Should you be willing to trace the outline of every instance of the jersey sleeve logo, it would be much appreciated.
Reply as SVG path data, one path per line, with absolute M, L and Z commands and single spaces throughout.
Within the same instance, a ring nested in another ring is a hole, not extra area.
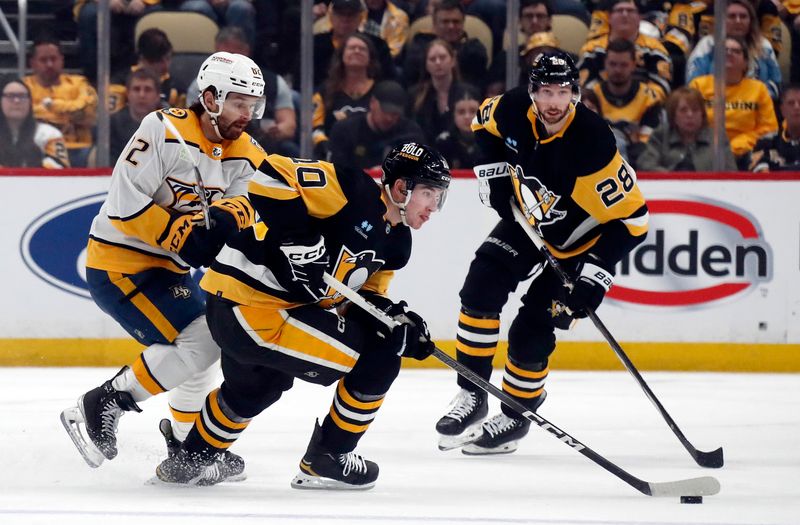
M 510 170 L 516 191 L 518 201 L 521 205 L 523 211 L 529 219 L 534 219 L 535 226 L 550 224 L 562 219 L 566 216 L 566 212 L 554 209 L 561 197 L 545 187 L 540 180 L 533 176 L 526 176 L 521 166 L 517 165 Z

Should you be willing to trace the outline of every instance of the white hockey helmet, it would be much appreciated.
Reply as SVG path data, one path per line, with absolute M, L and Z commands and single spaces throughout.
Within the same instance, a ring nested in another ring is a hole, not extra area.
M 260 119 L 263 115 L 265 104 L 264 96 L 265 82 L 261 71 L 254 61 L 243 55 L 225 52 L 216 52 L 208 57 L 201 66 L 197 78 L 197 83 L 200 94 L 200 101 L 206 112 L 215 120 L 222 112 L 225 100 L 230 93 L 237 93 L 261 98 L 253 111 L 252 119 Z M 218 111 L 212 113 L 206 105 L 202 94 L 211 87 L 215 95 Z

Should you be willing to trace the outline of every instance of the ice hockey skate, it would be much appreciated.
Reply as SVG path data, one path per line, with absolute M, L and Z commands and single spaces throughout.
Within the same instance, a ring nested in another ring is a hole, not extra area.
M 239 456 L 229 451 L 225 451 L 219 459 L 222 462 L 226 476 L 225 481 L 232 482 L 244 481 L 247 477 L 245 471 L 245 461 Z M 165 418 L 160 421 L 159 426 L 159 430 L 164 437 L 166 442 L 168 454 L 168 458 L 171 458 L 179 452 L 182 442 L 175 437 L 173 433 L 171 420 Z
M 480 438 L 482 434 L 481 423 L 488 413 L 487 393 L 478 391 L 472 391 L 462 388 L 451 403 L 449 411 L 436 423 L 436 429 L 440 436 L 438 446 L 440 450 L 445 451 L 464 446 Z
M 207 486 L 214 485 L 226 480 L 230 472 L 217 454 L 212 456 L 206 457 L 194 452 L 190 452 L 180 447 L 177 451 L 161 462 L 156 469 L 156 478 L 148 483 L 154 483 L 158 481 L 169 484 L 196 486 Z
M 375 484 L 379 471 L 378 465 L 353 452 L 343 453 L 332 452 L 322 447 L 320 443 L 321 437 L 321 427 L 317 424 L 306 452 L 300 463 L 300 471 L 291 482 L 292 487 L 298 489 L 349 490 L 366 490 L 372 488 Z
M 508 417 L 505 413 L 500 413 L 483 422 L 481 426 L 482 433 L 478 439 L 462 448 L 462 453 L 468 455 L 482 455 L 505 454 L 511 453 L 517 450 L 519 441 L 529 432 L 530 422 L 523 418 Z
M 90 467 L 98 468 L 106 458 L 110 460 L 116 457 L 117 451 L 116 433 L 120 417 L 127 411 L 142 412 L 129 392 L 115 390 L 109 379 L 99 387 L 91 390 L 80 397 L 77 402 L 77 406 L 62 411 L 60 418 L 66 430 L 79 452 Z

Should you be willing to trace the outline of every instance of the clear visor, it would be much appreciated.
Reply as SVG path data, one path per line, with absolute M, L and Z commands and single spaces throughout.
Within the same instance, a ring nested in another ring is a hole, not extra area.
M 225 103 L 225 108 L 233 111 L 239 115 L 246 116 L 251 120 L 262 119 L 266 104 L 264 96 L 259 97 L 248 95 L 244 95 L 236 93 L 232 93 L 227 96 Z
M 422 183 L 418 183 L 413 188 L 409 202 L 413 201 L 418 204 L 427 208 L 435 209 L 438 211 L 442 209 L 446 200 L 447 194 L 447 189 Z

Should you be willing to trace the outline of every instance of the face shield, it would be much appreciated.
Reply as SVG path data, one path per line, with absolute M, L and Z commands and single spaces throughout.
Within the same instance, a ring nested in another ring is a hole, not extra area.
M 235 112 L 236 115 L 249 115 L 250 120 L 257 120 L 262 118 L 265 110 L 266 102 L 264 95 L 258 97 L 251 95 L 247 95 L 236 93 L 229 93 L 224 102 L 224 106 Z M 218 102 L 220 106 L 220 115 L 222 111 L 222 103 Z
M 439 186 L 421 182 L 415 184 L 409 181 L 408 185 L 412 188 L 407 199 L 407 203 L 413 202 L 421 206 L 441 211 L 445 203 L 448 191 L 446 187 Z

